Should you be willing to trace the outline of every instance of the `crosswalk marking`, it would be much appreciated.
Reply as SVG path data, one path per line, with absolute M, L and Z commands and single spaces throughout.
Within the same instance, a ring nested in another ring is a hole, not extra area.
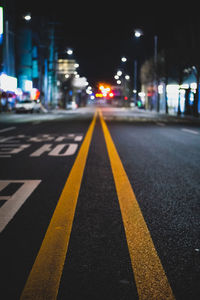
M 106 124 L 100 110 L 100 119 L 103 130 L 114 179 L 124 225 L 130 257 L 135 278 L 138 294 L 140 300 L 159 299 L 175 299 L 164 270 L 155 248 L 150 234 L 137 201 L 134 193 L 115 146 Z
M 58 291 L 63 268 L 68 247 L 73 221 L 78 197 L 86 162 L 89 149 L 96 120 L 96 112 L 93 119 L 93 120 L 88 130 L 79 152 L 64 187 L 50 223 L 40 249 L 27 281 L 21 296 L 20 300 L 29 299 L 39 300 L 42 299 L 56 299 Z

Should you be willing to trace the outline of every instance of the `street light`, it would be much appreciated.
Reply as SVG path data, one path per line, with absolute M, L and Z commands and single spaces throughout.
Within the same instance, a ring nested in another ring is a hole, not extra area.
M 157 70 L 158 52 L 158 36 L 156 35 L 154 35 L 154 58 L 155 74 L 154 73 L 156 89 L 155 95 L 156 95 L 157 110 L 159 113 L 159 104 L 160 106 L 158 95 L 158 85 Z M 134 65 L 134 90 L 138 91 L 137 90 L 137 78 L 136 80 L 137 74 L 137 60 L 135 60 Z M 134 32 L 135 37 L 138 38 L 139 38 L 144 35 L 143 31 L 140 29 L 135 29 Z M 136 97 L 136 92 L 135 94 L 135 99 Z
M 125 79 L 128 80 L 130 80 L 130 76 L 129 75 L 125 75 Z
M 143 31 L 140 29 L 135 29 L 134 32 L 135 37 L 138 38 L 142 36 L 143 35 Z
M 72 55 L 73 54 L 73 50 L 70 48 L 67 49 L 67 54 L 70 55 Z
M 127 60 L 127 58 L 126 57 L 122 57 L 121 60 L 122 62 L 126 62 Z
M 28 22 L 31 20 L 31 15 L 32 14 L 28 13 L 22 17 Z
M 122 71 L 120 69 L 118 72 L 117 70 L 117 75 L 120 76 L 122 75 Z

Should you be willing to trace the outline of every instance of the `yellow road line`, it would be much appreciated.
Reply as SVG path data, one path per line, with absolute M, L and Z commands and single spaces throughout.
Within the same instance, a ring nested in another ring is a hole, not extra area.
M 156 300 L 175 299 L 162 265 L 155 248 L 153 242 L 139 206 L 130 183 L 119 156 L 111 136 L 102 115 L 101 111 L 99 111 L 101 124 L 103 130 L 114 179 L 122 216 L 131 261 L 136 283 L 139 299 L 146 300 Z
M 74 164 L 68 177 L 48 228 L 40 249 L 25 286 L 20 299 L 32 299 L 36 300 L 45 299 L 51 300 L 56 299 L 58 291 L 63 268 L 68 247 L 73 221 L 78 197 L 82 179 L 87 157 L 96 120 L 96 112 L 83 142 Z

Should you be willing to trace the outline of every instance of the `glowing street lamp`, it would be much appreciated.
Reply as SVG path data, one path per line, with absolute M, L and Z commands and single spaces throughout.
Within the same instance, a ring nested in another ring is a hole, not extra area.
M 117 73 L 118 76 L 121 76 L 122 75 L 122 71 L 119 70 Z
M 73 54 L 73 50 L 70 48 L 67 49 L 67 54 L 70 55 L 72 55 Z
M 130 80 L 130 76 L 129 75 L 125 75 L 125 79 L 128 80 Z
M 121 60 L 122 62 L 126 62 L 127 60 L 127 58 L 126 57 L 122 57 Z
M 135 29 L 134 32 L 135 37 L 138 38 L 142 36 L 143 35 L 143 31 L 140 29 Z
M 31 20 L 31 15 L 32 14 L 28 13 L 22 17 L 28 22 Z

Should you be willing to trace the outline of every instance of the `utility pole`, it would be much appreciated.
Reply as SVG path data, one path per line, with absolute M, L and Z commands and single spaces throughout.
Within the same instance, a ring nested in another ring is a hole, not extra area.
M 137 103 L 137 61 L 135 58 L 134 63 L 134 99 L 136 105 Z
M 155 92 L 156 108 L 157 112 L 161 111 L 160 110 L 160 104 L 158 92 L 158 37 L 156 34 L 154 37 L 154 60 L 155 76 Z

